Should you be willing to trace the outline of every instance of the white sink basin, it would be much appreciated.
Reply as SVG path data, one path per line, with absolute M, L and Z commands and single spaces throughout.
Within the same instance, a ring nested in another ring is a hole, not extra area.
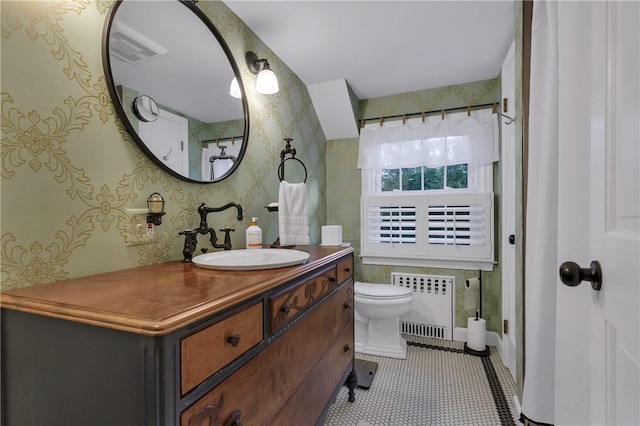
M 305 263 L 309 257 L 309 253 L 297 250 L 287 249 L 241 249 L 237 250 L 223 251 L 202 254 L 192 258 L 192 262 L 197 266 L 203 268 L 221 270 L 235 270 L 242 271 L 272 269 Z

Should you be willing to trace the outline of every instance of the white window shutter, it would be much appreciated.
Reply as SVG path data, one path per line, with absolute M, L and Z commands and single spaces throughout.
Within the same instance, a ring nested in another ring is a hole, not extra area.
M 482 267 L 492 268 L 494 256 L 494 232 L 493 193 L 458 193 L 451 194 L 363 196 L 361 200 L 362 206 L 361 253 L 363 257 L 397 259 L 402 259 L 405 265 L 420 266 L 421 260 L 432 265 L 434 261 L 445 261 L 447 266 L 459 262 L 471 267 Z
M 450 194 L 434 195 L 426 197 L 424 207 L 426 211 L 426 253 L 427 257 L 485 260 L 493 260 L 493 193 L 481 193 L 479 194 Z
M 412 196 L 371 196 L 362 198 L 362 253 L 377 254 L 388 254 L 392 252 L 401 255 L 418 255 L 423 252 L 423 240 L 420 236 L 421 224 L 424 220 L 424 214 L 418 203 L 419 198 Z

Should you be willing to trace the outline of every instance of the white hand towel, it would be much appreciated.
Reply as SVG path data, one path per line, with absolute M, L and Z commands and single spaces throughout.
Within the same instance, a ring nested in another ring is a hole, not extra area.
M 233 164 L 232 160 L 230 159 L 218 159 L 213 163 L 214 171 L 214 179 L 220 178 L 221 177 L 230 169 Z
M 298 244 L 305 245 L 310 244 L 307 210 L 307 194 L 306 185 L 302 183 L 291 184 L 285 181 L 281 181 L 279 191 L 278 209 L 279 215 L 279 237 L 281 246 L 294 245 Z

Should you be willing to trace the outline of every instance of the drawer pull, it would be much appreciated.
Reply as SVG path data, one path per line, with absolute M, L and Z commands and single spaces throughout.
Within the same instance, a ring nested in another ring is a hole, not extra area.
M 350 308 L 351 306 L 351 305 L 347 300 L 345 303 L 344 301 L 343 307 L 345 310 Z
M 228 337 L 227 341 L 234 347 L 237 347 L 240 341 L 240 334 L 235 334 L 233 335 Z
M 348 267 L 343 270 L 348 273 L 351 272 L 351 268 Z
M 240 418 L 241 414 L 241 412 L 238 408 L 231 413 L 229 417 L 224 424 L 224 426 L 243 426 L 243 423 L 242 423 Z
M 291 307 L 290 303 L 286 303 L 286 304 L 282 306 L 281 311 L 285 313 L 285 314 L 289 314 L 291 309 Z
M 208 419 L 207 425 L 214 421 L 214 423 L 217 419 L 219 425 L 219 418 L 218 416 L 224 404 L 224 395 L 221 395 L 220 398 L 216 404 L 208 404 L 189 419 L 189 426 L 196 425 L 201 425 L 205 419 Z
M 343 349 L 344 349 L 344 353 L 348 355 L 349 356 L 351 356 L 351 352 L 352 352 L 349 344 L 346 344 Z

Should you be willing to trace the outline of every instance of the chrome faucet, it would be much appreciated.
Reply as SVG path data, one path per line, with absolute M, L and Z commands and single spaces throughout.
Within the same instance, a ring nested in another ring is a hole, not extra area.
M 197 234 L 210 235 L 209 239 L 213 248 L 221 248 L 225 250 L 231 250 L 231 243 L 230 232 L 235 231 L 235 228 L 226 227 L 218 230 L 225 233 L 224 241 L 222 244 L 218 244 L 215 230 L 208 225 L 207 220 L 208 213 L 220 212 L 233 207 L 237 208 L 237 220 L 243 220 L 243 212 L 242 207 L 238 203 L 232 202 L 220 207 L 208 207 L 204 202 L 197 208 L 200 215 L 200 226 L 192 230 L 179 231 L 179 235 L 185 235 L 185 241 L 183 250 L 184 262 L 190 262 L 197 247 Z M 209 249 L 203 248 L 201 250 L 204 254 Z

